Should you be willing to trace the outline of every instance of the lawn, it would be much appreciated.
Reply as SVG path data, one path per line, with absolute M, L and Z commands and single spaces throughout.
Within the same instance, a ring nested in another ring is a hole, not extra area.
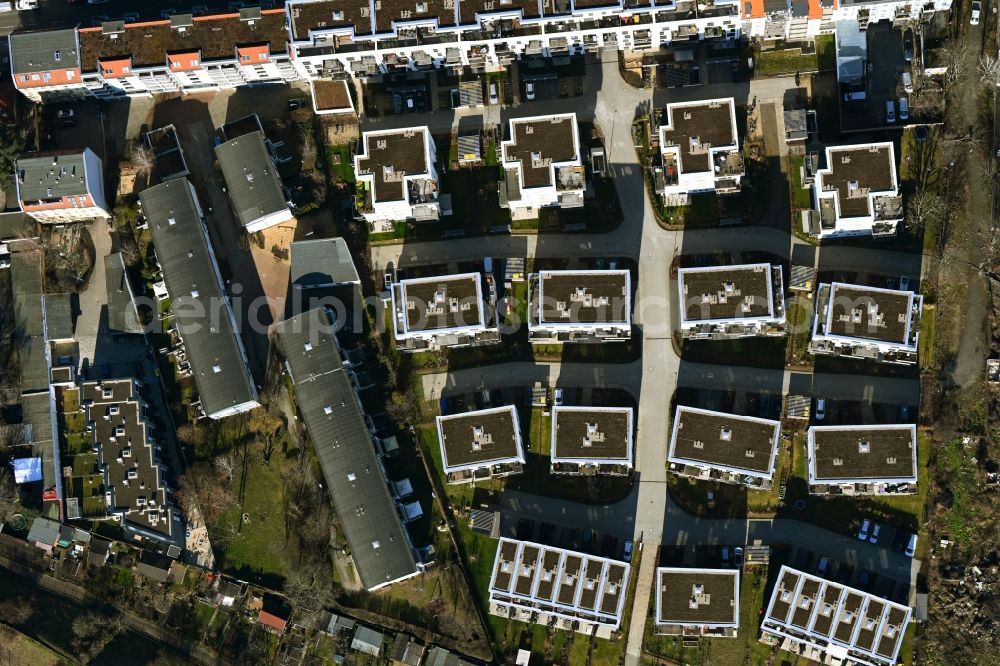
M 811 332 L 811 324 L 813 316 L 813 305 L 811 299 L 804 297 L 794 297 L 787 301 L 787 313 L 786 317 L 788 334 L 788 340 L 786 358 L 786 362 L 793 365 L 811 365 L 812 357 L 807 351 L 808 344 Z
M 788 161 L 788 177 L 790 189 L 791 203 L 793 217 L 799 210 L 812 208 L 813 203 L 812 198 L 812 192 L 811 188 L 802 187 L 802 169 L 804 162 L 804 156 L 791 156 Z
M 0 651 L 4 658 L 4 663 L 13 665 L 22 664 L 30 664 L 34 666 L 45 666 L 66 663 L 64 658 L 58 653 L 46 647 L 40 643 L 4 624 L 0 624 L 0 643 L 3 647 Z
M 352 152 L 350 145 L 339 145 L 329 147 L 327 152 L 331 173 L 340 182 L 350 186 L 355 183 L 355 176 L 353 166 Z
M 250 459 L 244 480 L 242 472 L 236 474 L 233 484 L 234 488 L 244 487 L 244 499 L 242 508 L 236 502 L 223 513 L 213 531 L 236 530 L 236 535 L 222 551 L 216 553 L 222 569 L 246 580 L 265 583 L 270 587 L 276 587 L 282 582 L 287 571 L 285 559 L 284 517 L 285 513 L 284 486 L 276 460 L 281 459 L 281 455 L 274 455 L 270 466 L 266 466 L 258 458 Z M 240 526 L 240 519 L 243 513 L 248 514 L 250 521 Z

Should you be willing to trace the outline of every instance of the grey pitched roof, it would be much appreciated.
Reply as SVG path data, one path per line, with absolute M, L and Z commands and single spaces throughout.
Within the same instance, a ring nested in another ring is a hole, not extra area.
M 360 284 L 360 278 L 346 243 L 342 237 L 292 242 L 291 247 L 291 284 L 305 288 L 337 286 L 343 284 Z
M 168 181 L 142 191 L 140 198 L 144 213 L 148 220 L 158 258 L 162 268 L 167 289 L 172 299 L 176 327 L 183 339 L 205 413 L 211 415 L 258 400 L 257 394 L 250 375 L 242 343 L 236 331 L 230 303 L 223 290 L 216 260 L 190 184 L 186 178 Z
M 315 309 L 282 322 L 274 329 L 295 389 L 295 397 L 327 482 L 332 503 L 339 517 L 343 533 L 349 544 L 361 581 L 366 588 L 371 589 L 413 574 L 417 571 L 412 548 L 387 487 L 363 413 L 332 332 L 332 318 L 326 309 Z
M 48 489 L 59 486 L 56 474 L 56 463 L 54 459 L 53 434 L 53 414 L 49 391 L 21 395 L 22 422 L 31 427 L 32 455 L 42 458 L 43 488 Z
M 44 297 L 45 318 L 47 339 L 52 341 L 73 339 L 73 322 L 71 296 L 67 293 L 63 294 L 51 294 Z
M 42 201 L 61 198 L 65 196 L 76 196 L 88 193 L 85 171 L 84 153 L 77 153 L 53 155 L 43 155 L 19 158 L 16 163 L 17 186 L 20 199 L 26 202 Z
M 51 545 L 54 545 L 59 536 L 60 523 L 43 517 L 38 517 L 33 521 L 27 537 L 28 542 L 39 542 Z
M 21 376 L 20 385 L 22 392 L 47 390 L 49 385 L 49 368 L 43 329 L 44 321 L 41 273 L 41 256 L 38 250 L 18 252 L 11 255 L 11 282 L 14 298 L 14 313 L 23 337 L 19 347 L 20 370 Z
M 246 226 L 258 219 L 280 211 L 287 210 L 288 206 L 277 171 L 264 143 L 263 133 L 257 131 L 236 138 L 216 146 L 215 150 L 228 190 L 229 196 L 240 223 Z
M 166 582 L 168 578 L 170 570 L 173 560 L 165 555 L 146 550 L 141 553 L 137 569 L 140 574 L 159 582 Z
M 74 28 L 23 33 L 15 33 L 10 36 L 11 66 L 13 74 L 33 73 L 59 69 L 80 68 L 80 60 L 77 45 L 77 34 Z
M 108 254 L 104 259 L 106 286 L 108 301 L 108 325 L 110 330 L 128 333 L 141 333 L 143 328 L 139 319 L 132 291 L 126 273 L 123 258 L 120 252 Z
M 384 638 L 384 634 L 373 629 L 363 626 L 359 626 L 356 631 L 352 640 L 351 648 L 357 650 L 371 654 L 376 655 L 380 652 Z

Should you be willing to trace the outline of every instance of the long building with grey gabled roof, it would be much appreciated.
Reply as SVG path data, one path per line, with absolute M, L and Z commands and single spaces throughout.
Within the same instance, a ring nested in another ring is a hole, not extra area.
M 294 219 L 275 165 L 267 148 L 263 134 L 258 131 L 237 137 L 215 147 L 215 152 L 226 183 L 231 204 L 238 221 L 248 233 L 260 231 Z
M 168 292 L 171 298 L 175 329 L 183 340 L 204 412 L 210 418 L 217 419 L 247 411 L 259 406 L 257 393 L 229 299 L 224 292 L 221 277 L 194 188 L 185 177 L 168 181 L 145 190 L 139 195 L 143 213 L 147 219 Z
M 389 492 L 386 478 L 375 452 L 374 436 L 368 428 L 363 410 L 356 393 L 355 380 L 341 353 L 334 332 L 334 318 L 328 309 L 317 308 L 286 320 L 274 326 L 274 335 L 294 388 L 296 402 L 319 461 L 330 497 L 362 583 L 367 590 L 374 590 L 419 574 L 420 569 L 396 505 Z

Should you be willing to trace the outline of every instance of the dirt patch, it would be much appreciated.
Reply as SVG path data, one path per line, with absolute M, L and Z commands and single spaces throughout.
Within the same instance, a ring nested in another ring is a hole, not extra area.
M 272 314 L 272 321 L 283 320 L 290 273 L 290 246 L 295 236 L 297 221 L 293 220 L 267 229 L 254 235 L 250 243 L 251 254 L 261 283 L 262 288 Z

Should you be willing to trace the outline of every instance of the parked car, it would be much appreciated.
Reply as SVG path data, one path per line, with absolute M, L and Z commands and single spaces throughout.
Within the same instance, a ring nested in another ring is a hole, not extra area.
M 176 8 L 165 8 L 161 9 L 159 14 L 161 19 L 170 19 L 176 12 Z
M 909 280 L 908 276 L 904 276 L 900 276 L 899 281 L 899 289 L 903 291 L 909 291 Z
M 72 108 L 62 108 L 57 111 L 57 119 L 65 119 L 72 118 L 76 115 Z
M 906 93 L 912 93 L 913 91 L 912 77 L 910 72 L 903 72 L 901 77 L 903 88 Z
M 866 98 L 866 91 L 855 91 L 853 92 L 849 92 L 844 95 L 844 100 L 848 102 L 853 101 L 864 101 Z
M 744 551 L 743 547 L 737 546 L 739 547 L 734 548 L 734 565 L 737 567 L 741 567 L 743 562 L 743 557 Z
M 498 88 L 497 83 L 493 82 L 489 84 L 488 88 L 489 98 L 489 105 L 495 105 L 499 103 Z
M 864 591 L 870 591 L 874 586 L 877 576 L 878 575 L 868 570 L 864 570 L 859 577 L 857 587 Z
M 527 82 L 525 85 L 526 100 L 534 100 L 535 96 L 535 91 L 533 82 Z
M 830 562 L 828 557 L 822 557 L 819 562 L 817 566 L 816 573 L 819 576 L 824 577 L 827 573 L 829 569 Z
M 911 534 L 907 543 L 905 551 L 905 555 L 912 558 L 914 555 L 918 540 L 918 536 L 915 534 Z
M 720 559 L 721 559 L 722 566 L 726 567 L 729 566 L 730 560 L 730 551 L 729 547 L 722 547 Z
M 530 540 L 534 531 L 534 520 L 523 518 L 518 522 L 517 533 L 517 538 L 520 540 Z
M 908 120 L 909 116 L 908 98 L 904 96 L 899 98 L 899 118 L 902 122 Z
M 75 118 L 62 118 L 57 121 L 58 127 L 63 128 L 72 128 L 76 126 Z
M 589 550 L 594 538 L 594 533 L 592 529 L 588 528 L 583 531 L 582 542 L 584 549 Z
M 876 522 L 872 528 L 869 540 L 870 544 L 877 544 L 879 540 L 881 531 L 881 525 Z
M 287 101 L 287 106 L 288 110 L 293 110 L 301 108 L 306 106 L 308 100 L 304 98 L 292 98 Z
M 564 397 L 564 390 L 561 388 L 556 388 L 554 391 L 554 406 L 562 406 Z
M 602 547 L 602 556 L 607 557 L 613 557 L 616 550 L 617 543 L 617 539 L 610 534 L 606 534 L 603 540 Z
M 208 7 L 205 5 L 195 5 L 191 7 L 190 13 L 194 16 L 202 16 L 208 14 Z
M 894 100 L 886 100 L 886 122 L 890 124 L 896 122 L 895 104 Z
M 861 541 L 865 541 L 868 539 L 871 527 L 871 521 L 868 519 L 864 519 L 860 529 L 858 533 L 857 538 Z
M 913 46 L 913 39 L 912 32 L 908 31 L 904 34 L 903 50 L 905 62 L 912 62 L 914 53 Z
M 631 562 L 633 551 L 633 540 L 627 540 L 624 545 L 623 553 L 622 558 L 625 562 Z
M 904 423 L 908 422 L 909 418 L 909 406 L 905 404 L 901 404 L 899 410 L 899 415 L 900 421 Z
M 981 2 L 978 0 L 973 0 L 971 4 L 970 21 L 970 25 L 978 25 L 980 21 L 981 6 Z
M 139 21 L 140 16 L 138 12 L 125 12 L 123 15 L 123 20 L 128 23 L 134 23 Z
M 825 419 L 825 414 L 826 400 L 822 398 L 817 399 L 816 406 L 815 418 L 817 421 L 821 421 Z

